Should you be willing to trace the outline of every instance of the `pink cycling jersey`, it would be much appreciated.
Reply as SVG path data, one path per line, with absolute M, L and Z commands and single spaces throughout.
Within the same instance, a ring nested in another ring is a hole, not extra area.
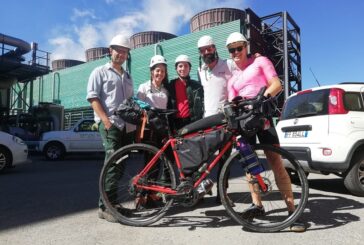
M 271 78 L 278 76 L 272 63 L 268 58 L 263 56 L 260 56 L 256 58 L 253 57 L 248 59 L 248 64 L 246 68 L 242 70 L 237 67 L 233 70 L 232 75 L 228 82 L 228 98 L 230 102 L 234 97 L 239 96 L 246 98 L 250 98 L 255 97 L 263 86 L 268 86 L 268 82 Z

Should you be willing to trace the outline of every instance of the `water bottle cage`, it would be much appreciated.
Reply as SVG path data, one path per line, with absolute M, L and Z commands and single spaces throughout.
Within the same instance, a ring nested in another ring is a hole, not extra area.
M 241 165 L 245 171 L 250 173 L 250 170 L 255 167 L 260 166 L 260 163 L 256 161 L 247 165 L 246 164 L 250 159 L 255 158 L 255 154 L 254 153 L 246 157 L 241 157 L 243 158 L 239 160 L 239 163 L 241 163 Z

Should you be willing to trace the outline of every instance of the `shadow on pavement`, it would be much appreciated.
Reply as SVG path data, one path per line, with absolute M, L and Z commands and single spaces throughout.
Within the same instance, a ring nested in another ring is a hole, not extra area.
M 98 180 L 103 162 L 103 157 L 91 155 L 87 156 L 70 156 L 66 158 L 68 160 L 53 162 L 45 161 L 43 156 L 31 156 L 32 162 L 30 163 L 19 165 L 0 175 L 0 231 L 3 230 L 72 214 L 90 209 L 96 209 L 98 201 Z
M 99 195 L 98 186 L 98 181 L 103 162 L 103 156 L 83 155 L 67 156 L 65 161 L 52 162 L 44 160 L 42 156 L 33 156 L 32 163 L 20 165 L 0 175 L 0 231 L 64 216 L 92 209 L 96 209 Z M 351 222 L 360 221 L 360 217 L 352 214 L 352 210 L 364 208 L 364 204 L 348 197 L 338 196 L 342 194 L 348 194 L 340 179 L 317 179 L 309 181 L 311 190 L 326 191 L 323 194 L 311 191 L 307 207 L 303 219 L 312 226 L 307 231 L 334 228 Z M 229 217 L 223 207 L 215 203 L 215 196 L 206 196 L 204 201 L 200 203 L 194 208 L 194 214 L 190 208 L 178 207 L 172 208 L 165 218 L 158 222 L 152 227 L 188 227 L 189 230 L 193 230 L 197 227 L 204 227 L 208 228 L 215 227 L 235 226 L 239 225 Z M 215 179 L 216 173 L 212 173 L 212 178 Z
M 308 226 L 308 231 L 315 230 L 329 229 L 345 225 L 351 222 L 359 222 L 361 218 L 355 215 L 350 211 L 364 208 L 364 203 L 355 200 L 350 198 L 350 194 L 344 187 L 341 179 L 317 179 L 313 180 L 309 180 L 310 189 L 315 189 L 327 192 L 334 192 L 326 194 L 311 193 L 304 213 L 301 219 L 306 222 Z M 182 207 L 174 207 L 165 218 L 154 227 L 189 227 L 189 230 L 193 230 L 197 227 L 216 228 L 226 226 L 233 226 L 238 225 L 235 221 L 230 218 L 224 209 L 223 206 L 215 204 L 215 196 L 208 197 L 196 206 L 195 209 L 201 209 L 200 215 L 192 216 L 188 215 L 191 209 Z M 343 194 L 348 194 L 348 198 L 336 195 L 334 193 Z M 210 208 L 216 206 L 216 210 Z M 205 208 L 209 208 L 209 210 L 202 210 Z M 183 216 L 182 213 L 186 213 L 187 215 Z
M 339 227 L 351 222 L 356 222 L 360 221 L 360 217 L 352 214 L 352 210 L 360 209 L 364 209 L 364 203 L 350 198 L 351 195 L 345 187 L 341 178 L 334 179 L 319 179 L 309 180 L 309 184 L 311 191 L 312 189 L 328 192 L 323 195 L 314 193 L 309 195 L 309 201 L 307 206 L 308 212 L 304 214 L 304 219 L 308 222 L 312 223 L 313 228 L 310 230 L 318 230 Z M 348 195 L 348 198 L 336 195 L 337 194 L 341 194 Z

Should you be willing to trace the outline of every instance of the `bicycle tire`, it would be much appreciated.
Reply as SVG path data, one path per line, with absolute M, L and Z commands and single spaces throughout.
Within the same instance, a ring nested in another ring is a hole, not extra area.
M 137 189 L 132 183 L 134 176 L 138 175 L 152 157 L 155 156 L 159 149 L 153 146 L 141 143 L 128 145 L 116 151 L 107 161 L 102 169 L 99 182 L 99 189 L 101 197 L 105 206 L 120 223 L 132 226 L 146 226 L 154 223 L 162 218 L 173 203 L 173 198 L 168 198 L 162 193 Z M 148 185 L 161 185 L 175 189 L 176 187 L 176 180 L 175 173 L 171 163 L 163 153 L 157 161 L 157 165 L 150 170 L 142 181 Z M 151 196 L 158 197 L 159 200 L 155 200 L 151 201 Z M 145 203 L 140 201 L 145 199 Z M 164 180 L 161 179 L 163 175 Z
M 265 210 L 265 214 L 261 216 L 252 218 L 243 217 L 244 210 L 250 207 L 252 203 L 251 193 L 249 189 L 248 180 L 245 171 L 239 162 L 241 158 L 239 151 L 234 152 L 225 163 L 219 177 L 219 191 L 222 203 L 229 215 L 246 229 L 257 232 L 274 232 L 282 230 L 293 224 L 303 213 L 307 203 L 309 193 L 308 182 L 305 173 L 294 156 L 282 148 L 269 145 L 258 145 L 254 147 L 260 163 L 262 163 L 265 170 L 260 174 L 263 178 L 264 182 L 268 184 L 268 191 L 264 193 L 260 192 L 260 196 Z M 291 186 L 294 200 L 295 210 L 292 214 L 288 214 L 288 209 L 286 204 L 282 197 L 274 177 L 273 172 L 270 167 L 263 152 L 265 150 L 275 152 L 282 157 L 285 168 L 293 169 L 297 173 L 295 182 Z

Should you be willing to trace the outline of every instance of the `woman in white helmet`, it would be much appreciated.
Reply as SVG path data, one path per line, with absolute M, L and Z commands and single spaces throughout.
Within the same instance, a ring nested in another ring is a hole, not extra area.
M 251 98 L 256 96 L 262 87 L 266 87 L 264 97 L 276 96 L 282 89 L 281 84 L 272 62 L 266 56 L 257 55 L 249 57 L 247 49 L 248 42 L 244 35 L 238 32 L 234 32 L 229 35 L 226 42 L 226 46 L 236 66 L 233 71 L 233 75 L 228 82 L 228 96 L 230 101 L 237 96 L 245 98 Z M 280 158 L 277 154 L 270 152 L 265 152 L 268 161 L 274 173 L 277 184 L 287 204 L 289 212 L 293 212 L 295 208 L 294 204 L 290 178 L 288 175 Z M 257 134 L 248 139 L 250 144 L 256 145 L 256 137 L 258 137 L 260 143 L 264 144 L 279 145 L 279 140 L 271 118 L 267 118 L 268 124 L 265 125 L 264 130 L 258 131 Z M 252 203 L 251 207 L 245 210 L 242 215 L 245 219 L 265 215 L 265 211 L 258 193 L 251 191 Z M 305 231 L 305 224 L 298 220 L 291 227 L 291 231 Z M 253 190 L 253 185 L 250 189 Z
M 168 84 L 167 65 L 166 59 L 160 55 L 156 55 L 151 58 L 149 66 L 150 68 L 150 79 L 144 83 L 140 84 L 137 93 L 137 98 L 151 105 L 151 107 L 162 109 L 166 109 L 168 101 L 168 90 L 164 87 Z M 157 146 L 161 146 L 161 141 L 163 137 L 165 132 L 161 132 L 164 130 L 158 130 L 157 128 L 153 128 L 153 124 L 150 123 L 153 121 L 152 115 L 149 115 L 149 125 L 147 125 L 147 129 L 144 133 L 143 141 L 146 141 L 153 144 Z
M 149 68 L 150 66 L 150 80 L 140 85 L 138 89 L 137 96 L 140 99 L 148 103 L 153 107 L 161 109 L 166 109 L 168 100 L 168 93 L 165 87 L 168 83 L 167 64 L 166 59 L 160 55 L 156 55 L 151 58 Z
M 203 89 L 202 85 L 198 82 L 190 78 L 191 64 L 190 58 L 186 55 L 179 55 L 175 60 L 175 67 L 178 77 L 170 81 L 167 87 L 169 93 L 168 106 L 169 109 L 176 109 L 178 112 L 174 115 L 174 119 L 173 121 L 175 129 L 178 129 L 192 122 L 202 118 L 204 109 L 203 108 L 203 101 L 204 97 Z
M 150 72 L 150 79 L 144 83 L 140 84 L 137 93 L 137 98 L 151 105 L 151 107 L 162 109 L 167 109 L 168 97 L 168 92 L 165 87 L 168 83 L 167 62 L 165 58 L 161 55 L 154 55 L 151 59 L 149 64 Z M 153 128 L 152 121 L 155 120 L 160 120 L 151 114 L 148 115 L 149 123 L 144 132 L 144 136 L 141 142 L 146 142 L 155 145 L 156 147 L 160 147 L 163 145 L 162 142 L 166 132 L 162 129 Z M 149 202 L 146 198 L 139 197 L 134 201 L 144 206 L 148 204 L 154 205 L 154 203 L 158 203 L 161 199 L 154 193 L 148 193 Z M 164 173 L 162 165 L 158 171 L 151 171 L 156 173 L 160 172 L 163 174 L 159 177 L 162 179 L 167 178 Z M 153 178 L 158 176 L 150 176 Z M 163 121 L 160 122 L 163 124 Z
M 253 57 L 248 57 L 247 44 L 247 40 L 244 35 L 238 32 L 235 32 L 230 34 L 226 42 L 226 46 L 230 54 L 231 59 L 233 60 L 236 66 L 233 77 L 229 79 L 228 91 L 229 95 L 229 100 L 233 99 L 234 97 L 238 95 L 249 98 L 256 96 L 262 86 L 267 86 L 264 96 L 275 96 L 283 89 L 274 67 L 270 60 L 266 57 L 260 55 L 256 55 Z M 241 82 L 242 74 L 245 76 L 249 75 L 249 78 L 244 77 L 244 82 Z M 253 67 L 260 69 L 254 72 Z

